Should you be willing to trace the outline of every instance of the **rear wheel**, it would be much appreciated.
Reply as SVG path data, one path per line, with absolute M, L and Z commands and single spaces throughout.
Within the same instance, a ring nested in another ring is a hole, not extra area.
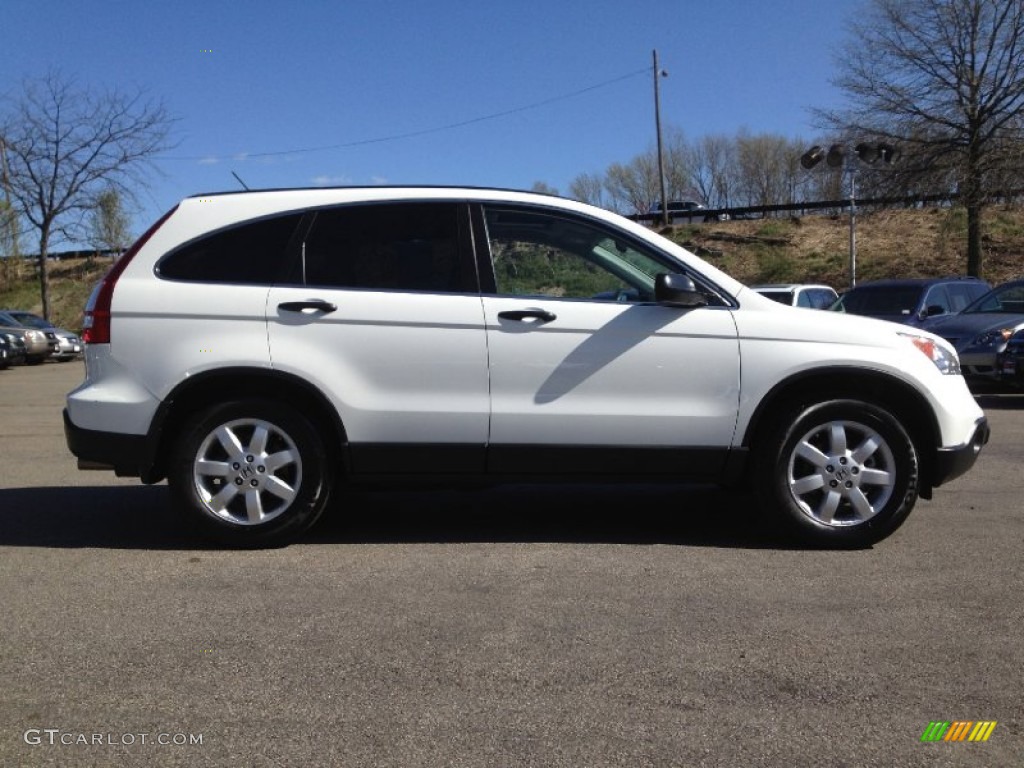
M 329 497 L 331 475 L 323 442 L 304 415 L 282 403 L 254 399 L 227 403 L 210 408 L 189 421 L 178 440 L 168 478 L 176 507 L 186 514 L 202 533 L 230 546 L 249 547 L 285 544 L 312 526 L 320 518 Z
M 765 491 L 764 498 L 769 512 L 785 530 L 807 544 L 837 547 L 867 546 L 888 536 L 902 524 L 917 501 L 919 466 L 915 445 L 899 421 L 888 410 L 859 400 L 835 400 L 815 404 L 790 406 L 760 442 L 757 458 L 757 486 Z

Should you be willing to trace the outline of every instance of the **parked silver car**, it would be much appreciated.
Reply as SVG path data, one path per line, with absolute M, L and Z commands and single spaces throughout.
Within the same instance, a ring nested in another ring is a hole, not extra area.
M 53 359 L 64 362 L 74 359 L 82 354 L 83 346 L 79 337 L 72 332 L 55 326 L 44 318 L 33 313 L 22 310 L 6 309 L 0 311 L 0 315 L 9 316 L 22 326 L 42 331 L 46 334 L 51 347 Z
M 29 364 L 39 364 L 46 360 L 57 348 L 58 344 L 55 334 L 48 335 L 46 331 L 27 327 L 20 323 L 5 312 L 0 311 L 0 331 L 14 334 L 21 338 L 25 345 L 25 362 Z

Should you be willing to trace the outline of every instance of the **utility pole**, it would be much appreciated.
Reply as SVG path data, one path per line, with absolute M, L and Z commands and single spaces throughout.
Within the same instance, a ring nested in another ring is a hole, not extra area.
M 854 288 L 856 284 L 857 265 L 856 242 L 856 184 L 857 168 L 849 167 L 845 170 L 849 173 L 850 213 L 849 244 L 849 251 L 850 289 Z
M 668 207 L 661 126 L 660 109 L 660 93 L 659 78 L 668 75 L 667 71 L 662 71 L 659 66 L 657 50 L 653 49 L 653 56 L 654 96 L 658 162 L 661 203 L 662 226 L 668 226 L 669 222 L 668 215 Z

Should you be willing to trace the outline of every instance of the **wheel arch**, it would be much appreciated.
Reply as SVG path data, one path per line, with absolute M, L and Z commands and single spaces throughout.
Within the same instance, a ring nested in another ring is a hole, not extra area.
M 835 399 L 854 399 L 869 402 L 886 409 L 904 426 L 914 443 L 920 465 L 920 495 L 924 498 L 931 498 L 933 461 L 940 434 L 938 422 L 925 397 L 907 382 L 884 372 L 853 367 L 831 367 L 798 373 L 776 384 L 764 397 L 753 412 L 742 438 L 741 447 L 753 450 L 759 438 L 788 407 L 803 402 L 808 404 Z
M 317 387 L 292 374 L 259 368 L 233 367 L 201 373 L 184 380 L 164 399 L 154 417 L 147 441 L 150 457 L 142 469 L 142 480 L 147 483 L 158 482 L 166 477 L 171 451 L 189 415 L 226 399 L 223 392 L 233 390 L 242 394 L 237 398 L 261 397 L 286 402 L 305 414 L 315 428 L 321 425 L 330 425 L 329 429 L 320 431 L 330 460 L 344 470 L 348 470 L 347 439 L 343 424 L 336 410 L 325 395 Z

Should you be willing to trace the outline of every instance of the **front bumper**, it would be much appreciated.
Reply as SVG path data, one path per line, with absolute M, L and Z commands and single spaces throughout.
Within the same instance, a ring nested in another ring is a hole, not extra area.
M 963 445 L 951 448 L 939 448 L 936 452 L 930 486 L 939 486 L 962 475 L 972 468 L 983 446 L 988 442 L 990 435 L 990 428 L 986 418 L 982 417 L 976 424 L 975 430 L 970 440 Z

